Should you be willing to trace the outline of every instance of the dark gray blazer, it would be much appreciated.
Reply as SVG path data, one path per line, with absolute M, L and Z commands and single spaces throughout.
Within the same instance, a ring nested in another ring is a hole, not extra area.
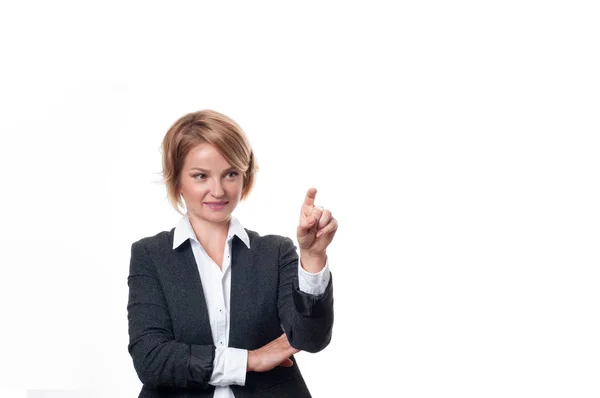
M 214 387 L 208 384 L 212 373 L 215 352 L 203 290 L 198 270 L 189 240 L 173 250 L 174 228 L 151 237 L 144 238 L 132 244 L 130 261 L 128 314 L 129 330 L 129 352 L 132 356 L 134 367 L 143 385 L 139 397 L 149 398 L 176 397 L 213 397 Z M 292 239 L 275 235 L 260 236 L 257 232 L 246 229 L 250 239 L 250 249 L 235 235 L 232 242 L 230 325 L 229 347 L 254 350 L 281 336 L 283 328 L 291 345 L 298 349 L 313 353 L 324 349 L 330 342 L 333 323 L 333 288 L 331 279 L 324 293 L 317 296 L 304 293 L 298 289 L 298 257 Z M 244 386 L 231 385 L 235 398 L 256 397 L 311 397 L 295 360 L 291 368 L 277 367 L 267 372 L 248 372 Z

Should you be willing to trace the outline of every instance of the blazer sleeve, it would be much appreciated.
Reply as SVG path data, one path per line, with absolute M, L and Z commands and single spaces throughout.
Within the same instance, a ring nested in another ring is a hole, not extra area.
M 135 370 L 143 384 L 154 387 L 174 387 L 201 390 L 213 388 L 209 384 L 213 368 L 215 345 L 198 345 L 182 343 L 174 340 L 170 315 L 157 273 L 148 251 L 141 241 L 132 244 L 131 251 L 130 270 L 128 278 L 129 296 L 127 309 L 128 313 L 129 337 L 128 351 L 132 357 Z
M 298 257 L 295 246 L 290 238 L 284 237 L 279 248 L 279 275 L 278 312 L 283 327 L 291 346 L 300 350 L 313 353 L 323 350 L 329 343 L 331 339 L 334 316 L 333 305 L 333 287 L 332 274 L 324 293 L 317 295 L 309 294 L 300 290 L 298 280 Z

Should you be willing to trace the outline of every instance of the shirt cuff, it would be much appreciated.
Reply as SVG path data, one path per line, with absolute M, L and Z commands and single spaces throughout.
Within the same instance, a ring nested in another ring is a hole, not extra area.
M 245 385 L 246 376 L 247 370 L 248 350 L 228 347 L 226 348 L 217 348 L 215 351 L 215 356 L 212 376 L 209 384 L 216 386 L 228 386 L 233 384 L 243 386 Z
M 298 265 L 298 276 L 299 288 L 302 292 L 314 295 L 319 295 L 325 292 L 329 282 L 330 276 L 330 272 L 328 264 L 328 257 L 327 255 L 325 267 L 320 272 L 316 273 L 312 273 L 307 271 L 303 268 L 301 264 L 301 260 L 299 260 Z

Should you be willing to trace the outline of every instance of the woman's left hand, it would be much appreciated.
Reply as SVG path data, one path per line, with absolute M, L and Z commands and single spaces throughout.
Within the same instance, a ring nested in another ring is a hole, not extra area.
M 325 256 L 326 249 L 331 242 L 337 230 L 338 222 L 333 217 L 331 212 L 320 207 L 315 207 L 314 202 L 317 191 L 315 188 L 310 188 L 307 192 L 301 211 L 299 225 L 297 229 L 297 239 L 301 253 L 307 256 L 316 258 Z

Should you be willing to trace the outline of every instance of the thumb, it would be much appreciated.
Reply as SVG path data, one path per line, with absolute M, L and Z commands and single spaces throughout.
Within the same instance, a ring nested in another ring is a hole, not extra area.
M 310 216 L 305 216 L 301 217 L 300 222 L 298 228 L 298 233 L 301 237 L 302 236 L 306 235 L 310 229 L 314 227 L 318 220 L 318 219 L 312 215 Z
M 311 224 L 305 225 L 299 225 L 297 229 L 297 237 L 301 238 L 306 236 L 307 235 L 308 235 L 311 230 L 312 226 L 313 228 L 315 224 L 314 220 Z

